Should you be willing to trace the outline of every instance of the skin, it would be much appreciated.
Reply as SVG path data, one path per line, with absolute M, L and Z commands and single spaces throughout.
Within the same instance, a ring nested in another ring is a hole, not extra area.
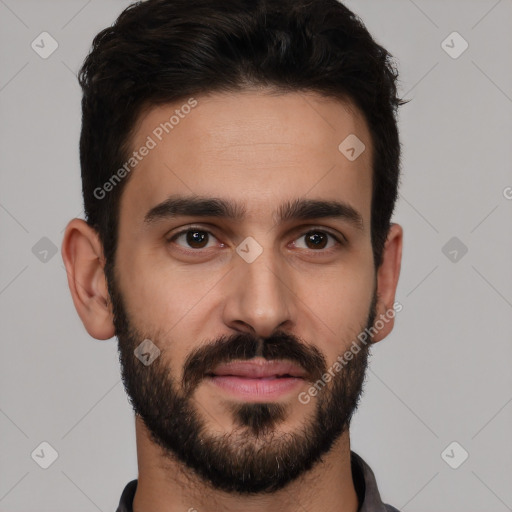
M 121 196 L 118 250 L 115 262 L 118 286 L 131 324 L 141 334 L 157 341 L 162 352 L 158 367 L 170 370 L 178 387 L 187 356 L 221 336 L 248 332 L 263 339 L 282 329 L 318 350 L 329 367 L 347 350 L 367 320 L 375 286 L 377 290 L 376 317 L 392 309 L 400 271 L 403 235 L 401 225 L 391 224 L 381 266 L 375 275 L 370 234 L 371 192 L 371 138 L 364 118 L 353 105 L 310 93 L 271 94 L 260 90 L 247 90 L 243 92 L 196 97 L 199 105 L 136 166 Z M 155 442 L 143 420 L 136 414 L 136 432 L 139 480 L 133 511 L 175 512 L 193 508 L 201 512 L 245 510 L 251 512 L 296 511 L 298 502 L 309 512 L 332 511 L 356 512 L 359 505 L 352 480 L 349 430 L 344 431 L 318 463 L 275 493 L 243 495 L 211 487 Z M 110 339 L 117 333 L 104 266 L 105 262 L 99 235 L 82 220 L 73 218 L 67 226 L 61 249 L 73 301 L 87 332 L 96 339 Z M 248 215 L 241 221 L 184 217 L 143 226 L 145 212 L 172 194 L 195 194 L 234 200 L 244 205 Z M 362 231 L 341 219 L 319 219 L 276 224 L 272 213 L 282 202 L 301 198 L 346 201 L 363 216 Z M 200 381 L 193 393 L 194 404 L 211 437 L 238 433 L 231 399 L 206 381 Z M 314 414 L 319 396 L 302 405 L 294 393 L 278 399 L 285 407 L 284 417 L 273 424 L 274 434 L 296 433 Z M 140 148 L 158 124 L 168 119 L 182 103 L 150 108 L 139 118 L 131 147 Z M 186 236 L 169 243 L 170 236 L 194 224 L 212 233 L 201 256 L 186 256 Z M 327 249 L 309 247 L 303 234 L 310 229 L 346 236 L 347 244 L 329 252 L 337 242 L 329 237 Z M 250 265 L 236 254 L 235 248 L 249 235 L 264 249 L 261 255 Z M 337 148 L 350 133 L 365 142 L 366 150 L 352 163 Z M 372 339 L 372 344 L 382 340 L 391 332 L 394 322 L 391 318 Z M 246 435 L 243 439 L 255 447 L 262 441 Z M 298 391 L 306 391 L 312 384 L 306 381 Z

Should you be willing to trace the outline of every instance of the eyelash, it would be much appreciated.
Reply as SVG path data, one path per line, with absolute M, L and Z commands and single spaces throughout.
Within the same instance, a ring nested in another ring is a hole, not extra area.
M 305 235 L 318 232 L 326 234 L 332 237 L 336 241 L 338 245 L 327 249 L 321 249 L 317 250 L 311 249 L 312 252 L 325 253 L 329 253 L 343 246 L 347 243 L 344 237 L 336 235 L 329 231 L 317 226 L 312 226 L 306 231 L 299 234 L 297 238 L 305 237 Z M 190 226 L 185 229 L 174 234 L 170 238 L 166 239 L 166 243 L 171 243 L 177 238 L 182 235 L 192 231 L 198 231 L 206 233 L 216 238 L 212 232 L 200 226 Z M 190 253 L 197 253 L 203 250 L 208 250 L 206 249 L 190 249 L 180 248 L 184 251 Z

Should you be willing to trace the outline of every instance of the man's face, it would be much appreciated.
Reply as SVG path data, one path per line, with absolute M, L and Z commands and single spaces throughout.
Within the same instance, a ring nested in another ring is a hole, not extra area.
M 376 312 L 375 274 L 370 234 L 371 194 L 371 139 L 362 116 L 342 103 L 310 94 L 271 95 L 249 91 L 197 98 L 197 106 L 159 140 L 154 131 L 181 107 L 181 103 L 150 109 L 141 119 L 132 142 L 136 150 L 152 139 L 156 144 L 136 166 L 122 194 L 115 268 L 116 276 L 108 275 L 124 383 L 133 406 L 152 439 L 168 457 L 179 460 L 215 488 L 243 493 L 270 492 L 281 488 L 313 466 L 347 429 L 361 393 L 369 353 L 366 345 L 306 403 L 298 398 L 326 373 L 365 328 L 372 326 Z M 251 360 L 291 362 L 303 378 L 277 377 L 256 380 L 219 370 L 221 364 Z M 196 197 L 236 203 L 245 211 L 236 219 L 219 215 L 220 209 L 176 215 L 175 205 L 153 209 L 173 195 L 173 199 Z M 300 200 L 344 203 L 360 216 L 360 225 L 346 215 L 329 216 L 326 209 L 298 217 L 285 206 Z M 337 147 L 352 133 L 367 146 L 356 160 L 349 159 Z M 147 367 L 133 353 L 148 338 L 161 352 Z

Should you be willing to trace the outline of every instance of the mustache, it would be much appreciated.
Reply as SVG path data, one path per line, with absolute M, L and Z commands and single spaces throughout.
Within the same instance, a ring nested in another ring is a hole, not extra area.
M 223 335 L 212 343 L 200 347 L 188 355 L 184 364 L 182 383 L 186 396 L 190 396 L 203 378 L 220 364 L 236 361 L 243 361 L 252 359 L 258 356 L 268 360 L 287 360 L 293 362 L 306 372 L 306 379 L 312 382 L 318 381 L 327 370 L 327 364 L 325 358 L 319 350 L 312 345 L 298 339 L 293 335 L 283 332 L 276 332 L 271 337 L 262 338 L 249 333 L 239 333 L 232 336 Z

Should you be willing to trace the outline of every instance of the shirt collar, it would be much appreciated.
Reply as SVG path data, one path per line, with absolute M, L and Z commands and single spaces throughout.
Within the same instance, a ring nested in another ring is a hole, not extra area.
M 359 507 L 358 512 L 399 512 L 397 509 L 389 505 L 384 504 L 381 499 L 374 473 L 368 464 L 356 453 L 351 450 L 351 466 L 354 485 L 359 501 Z M 133 512 L 132 506 L 137 486 L 138 479 L 135 479 L 128 483 L 124 489 L 116 512 Z
M 399 512 L 396 508 L 383 503 L 379 492 L 375 476 L 369 465 L 355 452 L 351 450 L 351 465 L 354 484 L 355 489 L 358 496 L 359 504 L 358 512 Z

